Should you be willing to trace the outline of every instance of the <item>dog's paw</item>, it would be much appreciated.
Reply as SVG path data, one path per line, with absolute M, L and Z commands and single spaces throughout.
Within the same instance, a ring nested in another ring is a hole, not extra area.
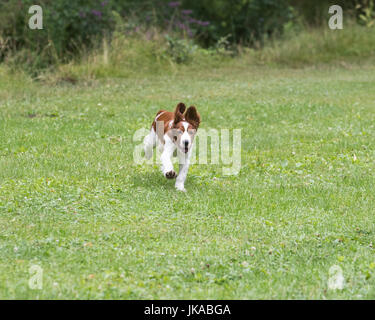
M 166 178 L 168 179 L 172 179 L 176 178 L 176 172 L 172 170 L 172 171 L 167 172 L 165 175 Z
M 179 186 L 177 185 L 175 186 L 177 190 L 182 192 L 186 192 L 186 188 L 185 190 L 184 186 Z

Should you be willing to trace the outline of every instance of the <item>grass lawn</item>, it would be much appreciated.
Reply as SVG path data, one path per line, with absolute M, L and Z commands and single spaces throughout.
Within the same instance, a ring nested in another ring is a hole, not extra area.
M 151 299 L 298 299 L 375 298 L 375 195 L 374 191 L 375 119 L 375 66 L 294 69 L 263 67 L 224 67 L 216 70 L 195 72 L 187 70 L 175 76 L 142 76 L 138 78 L 101 80 L 73 85 L 67 83 L 53 86 L 1 75 L 0 82 L 0 299 Z M 242 168 L 237 176 L 222 176 L 222 165 L 193 165 L 189 171 L 185 193 L 175 191 L 174 182 L 164 178 L 156 165 L 137 165 L 133 163 L 133 133 L 140 128 L 149 128 L 156 111 L 162 108 L 173 109 L 179 101 L 196 105 L 202 117 L 201 128 L 242 128 Z M 343 290 L 328 290 L 329 269 L 335 265 L 341 267 L 346 282 Z M 43 269 L 43 289 L 29 289 L 30 268 L 35 264 Z

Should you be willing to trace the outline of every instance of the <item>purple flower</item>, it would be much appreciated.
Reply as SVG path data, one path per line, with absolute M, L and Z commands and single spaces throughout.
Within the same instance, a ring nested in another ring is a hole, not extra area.
M 91 10 L 91 13 L 96 16 L 99 17 L 103 16 L 102 15 L 102 12 L 97 10 L 93 10 L 95 9 Z
M 206 21 L 201 21 L 199 20 L 195 22 L 197 23 L 197 24 L 201 26 L 207 26 L 211 23 L 210 22 Z
M 190 10 L 186 9 L 188 10 L 182 10 L 181 13 L 187 15 L 189 15 L 194 11 Z
M 190 23 L 195 23 L 201 26 L 206 26 L 210 25 L 210 22 L 209 21 L 205 21 L 197 20 L 193 18 L 189 18 L 188 21 Z
M 101 6 L 104 6 L 108 4 L 108 1 L 106 0 L 107 1 L 102 1 L 101 4 Z
M 173 8 L 175 8 L 179 6 L 180 6 L 181 3 L 178 1 L 172 1 L 174 2 L 169 2 L 168 5 L 169 6 Z
M 187 26 L 183 23 L 178 22 L 177 25 L 177 26 L 183 30 L 186 30 L 187 28 Z

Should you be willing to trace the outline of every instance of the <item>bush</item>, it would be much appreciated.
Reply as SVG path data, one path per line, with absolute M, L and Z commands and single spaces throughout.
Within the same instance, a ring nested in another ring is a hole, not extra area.
M 295 28 L 301 16 L 310 24 L 328 16 L 328 7 L 331 3 L 327 0 L 318 0 L 313 2 L 293 0 L 204 0 L 198 1 L 182 0 L 178 1 L 162 0 L 78 0 L 70 2 L 63 0 L 1 0 L 0 5 L 0 62 L 4 61 L 13 66 L 20 67 L 33 74 L 38 74 L 40 70 L 56 65 L 61 62 L 70 62 L 73 57 L 85 55 L 91 49 L 100 47 L 104 39 L 111 45 L 119 39 L 124 43 L 131 38 L 131 43 L 137 43 L 137 51 L 143 43 L 147 49 L 142 52 L 156 52 L 158 60 L 165 59 L 174 63 L 188 63 L 197 52 L 208 54 L 215 52 L 223 56 L 232 56 L 238 53 L 237 48 L 249 46 L 258 48 L 287 31 Z M 345 11 L 357 16 L 358 20 L 368 26 L 373 26 L 375 18 L 373 0 L 337 0 L 336 3 L 342 5 Z M 28 29 L 29 7 L 35 4 L 41 5 L 43 9 L 44 30 L 32 30 Z M 154 44 L 163 45 L 159 48 L 154 48 Z M 121 45 L 122 50 L 132 50 Z M 136 36 L 141 41 L 135 42 Z M 160 38 L 153 42 L 155 36 Z M 133 60 L 138 62 L 142 57 Z
M 206 45 L 213 45 L 221 38 L 231 35 L 231 41 L 238 42 L 250 42 L 254 39 L 259 39 L 264 34 L 269 34 L 282 30 L 283 24 L 292 18 L 292 11 L 286 0 L 237 0 L 229 1 L 223 0 L 183 1 L 145 0 L 141 1 L 129 0 L 76 0 L 68 3 L 64 0 L 26 0 L 22 1 L 3 0 L 0 5 L 0 34 L 3 39 L 7 39 L 8 48 L 18 49 L 22 47 L 32 50 L 39 51 L 52 42 L 58 57 L 63 58 L 68 54 L 77 52 L 82 45 L 89 46 L 93 38 L 107 34 L 113 30 L 114 22 L 112 11 L 116 11 L 123 17 L 130 21 L 134 21 L 134 28 L 142 26 L 157 27 L 169 33 L 178 34 L 188 37 L 197 38 Z M 41 5 L 43 9 L 44 25 L 44 30 L 29 30 L 27 22 L 29 18 L 28 9 L 33 4 Z M 1 54 L 4 58 L 4 47 Z
M 242 43 L 248 45 L 254 44 L 254 42 L 278 33 L 282 33 L 284 24 L 295 18 L 293 9 L 289 4 L 289 0 L 206 0 L 196 1 L 184 0 L 178 1 L 160 0 L 150 1 L 139 1 L 144 4 L 141 11 L 137 5 L 127 7 L 132 8 L 137 16 L 141 19 L 142 24 L 148 24 L 157 25 L 159 28 L 168 32 L 178 33 L 188 37 L 195 38 L 202 45 L 209 47 L 216 45 L 220 39 L 225 38 L 232 43 Z
M 352 62 L 357 63 L 364 62 L 375 57 L 375 28 L 370 29 L 357 24 L 353 21 L 349 20 L 345 22 L 345 28 L 339 31 L 330 30 L 327 25 L 316 28 L 307 28 L 297 34 L 291 34 L 281 39 L 277 39 L 270 41 L 261 49 L 256 51 L 252 50 L 253 55 L 250 55 L 256 62 L 261 63 L 277 64 L 285 66 L 298 67 L 309 65 L 318 65 L 324 63 L 345 65 Z
M 360 24 L 364 24 L 368 26 L 368 24 L 373 25 L 372 21 L 374 20 L 375 14 L 375 0 L 338 0 L 334 1 L 328 0 L 303 1 L 299 0 L 290 0 L 290 4 L 296 9 L 298 13 L 303 19 L 307 24 L 314 26 L 319 26 L 326 23 L 329 19 L 328 8 L 333 5 L 339 5 L 343 8 L 345 19 L 352 18 L 356 18 Z
M 373 27 L 375 24 L 375 1 L 373 0 L 364 0 L 360 2 L 362 3 L 357 3 L 356 8 L 357 16 L 360 24 L 364 25 L 368 27 Z
M 179 63 L 185 63 L 190 61 L 191 57 L 195 50 L 196 50 L 197 46 L 192 43 L 191 41 L 184 39 L 177 38 L 166 35 L 165 39 L 166 38 L 168 46 L 166 53 L 171 57 L 174 62 Z
M 90 46 L 95 37 L 102 36 L 111 30 L 113 23 L 110 6 L 108 1 L 90 0 L 78 0 L 67 3 L 65 0 L 24 0 L 23 2 L 10 0 L 0 3 L 0 36 L 7 45 L 1 47 L 0 58 L 4 59 L 9 53 L 20 50 L 25 52 L 16 55 L 27 60 L 29 59 L 26 57 L 42 55 L 38 60 L 44 60 L 38 67 L 46 66 L 57 60 L 67 60 L 81 49 L 82 45 L 86 46 Z M 28 12 L 29 7 L 35 4 L 40 5 L 43 9 L 43 30 L 30 30 L 28 27 L 28 20 L 30 16 Z
M 261 41 L 265 38 L 278 33 L 282 33 L 284 24 L 294 19 L 293 8 L 288 4 L 289 0 L 235 0 L 231 1 L 221 0 L 212 0 L 192 1 L 185 0 L 184 5 L 189 6 L 193 11 L 201 20 L 205 20 L 209 23 L 209 27 L 205 30 L 201 30 L 199 38 L 206 46 L 214 45 L 220 38 L 230 35 L 229 40 L 235 43 L 241 43 L 247 45 L 252 45 L 256 41 Z

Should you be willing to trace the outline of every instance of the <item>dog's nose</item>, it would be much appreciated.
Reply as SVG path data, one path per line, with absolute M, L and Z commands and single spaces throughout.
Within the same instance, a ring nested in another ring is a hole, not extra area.
M 184 143 L 185 148 L 187 148 L 189 144 L 189 141 L 185 140 Z

